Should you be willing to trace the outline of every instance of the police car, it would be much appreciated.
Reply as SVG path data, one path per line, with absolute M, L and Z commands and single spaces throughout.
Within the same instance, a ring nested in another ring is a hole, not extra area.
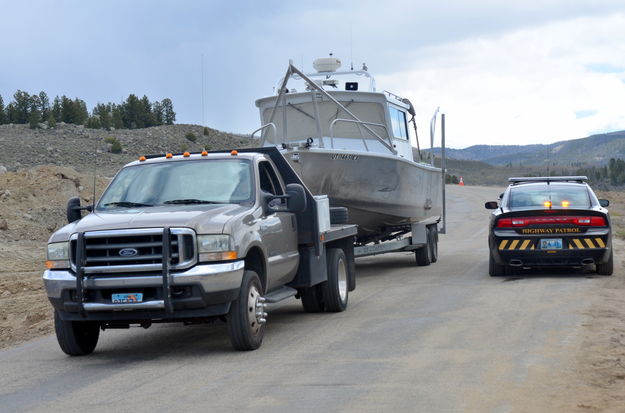
M 491 276 L 500 276 L 514 273 L 514 268 L 541 267 L 578 267 L 594 264 L 599 275 L 613 275 L 613 256 L 610 217 L 606 208 L 609 204 L 608 200 L 598 199 L 588 184 L 586 176 L 561 176 L 559 177 L 521 177 L 509 178 L 510 185 L 500 197 L 500 202 L 486 202 L 485 207 L 492 210 L 489 235 L 489 272 Z

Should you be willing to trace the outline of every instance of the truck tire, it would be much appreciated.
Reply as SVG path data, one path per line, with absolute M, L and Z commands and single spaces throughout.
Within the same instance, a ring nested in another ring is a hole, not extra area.
M 313 286 L 300 289 L 300 295 L 304 311 L 308 313 L 315 313 L 322 312 L 324 308 L 322 285 L 318 284 Z
M 333 224 L 347 224 L 348 222 L 348 212 L 347 208 L 341 207 L 330 207 L 330 223 Z
M 601 275 L 610 276 L 613 274 L 613 253 L 611 250 L 609 258 L 607 262 L 602 264 L 596 264 L 596 270 L 597 274 Z
M 262 285 L 258 276 L 254 271 L 246 270 L 244 273 L 238 298 L 232 302 L 227 318 L 227 328 L 231 343 L 234 349 L 244 351 L 254 350 L 260 347 L 264 336 L 265 328 L 263 299 L 262 298 Z
M 348 301 L 348 268 L 345 254 L 341 248 L 331 248 L 327 250 L 327 281 L 321 285 L 324 305 L 327 312 L 341 312 L 346 309 Z
M 58 342 L 63 352 L 71 356 L 82 356 L 90 354 L 94 351 L 98 341 L 100 329 L 100 323 L 89 321 L 63 321 L 57 311 L 54 311 L 54 317 L 55 331 Z
M 430 254 L 431 262 L 433 263 L 437 262 L 438 254 L 438 230 L 437 225 L 432 225 L 428 227 L 427 236 L 428 234 L 428 245 L 430 249 Z
M 492 253 L 489 253 L 489 275 L 492 277 L 497 277 L 506 275 L 509 272 L 506 270 L 506 266 L 502 265 L 496 263 L 492 255 Z

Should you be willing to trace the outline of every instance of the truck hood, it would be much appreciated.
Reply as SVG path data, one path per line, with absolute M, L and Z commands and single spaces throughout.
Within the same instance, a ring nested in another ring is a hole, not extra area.
M 162 206 L 145 208 L 117 209 L 110 211 L 98 211 L 87 215 L 78 221 L 67 225 L 58 230 L 50 237 L 49 242 L 67 241 L 73 233 L 91 231 L 140 228 L 179 227 L 192 228 L 199 234 L 222 234 L 227 223 L 231 218 L 251 212 L 250 206 L 246 206 L 227 204 L 229 205 L 212 205 Z

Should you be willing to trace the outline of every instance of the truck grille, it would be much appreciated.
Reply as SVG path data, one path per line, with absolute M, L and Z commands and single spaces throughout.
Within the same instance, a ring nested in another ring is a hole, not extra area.
M 158 271 L 162 270 L 163 254 L 163 228 L 148 228 L 146 229 L 97 231 L 85 232 L 85 273 L 106 273 Z M 186 228 L 172 228 L 169 248 L 170 262 L 170 269 L 182 269 L 187 268 L 195 264 L 195 234 L 193 230 Z M 71 239 L 71 262 L 74 270 L 76 263 L 77 233 Z

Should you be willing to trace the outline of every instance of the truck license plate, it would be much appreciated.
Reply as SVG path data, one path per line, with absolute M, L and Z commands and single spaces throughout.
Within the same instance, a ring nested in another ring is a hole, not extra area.
M 117 294 L 112 294 L 111 300 L 113 304 L 139 303 L 143 301 L 143 293 L 119 293 Z
M 541 239 L 540 248 L 544 250 L 549 250 L 562 249 L 562 239 Z

